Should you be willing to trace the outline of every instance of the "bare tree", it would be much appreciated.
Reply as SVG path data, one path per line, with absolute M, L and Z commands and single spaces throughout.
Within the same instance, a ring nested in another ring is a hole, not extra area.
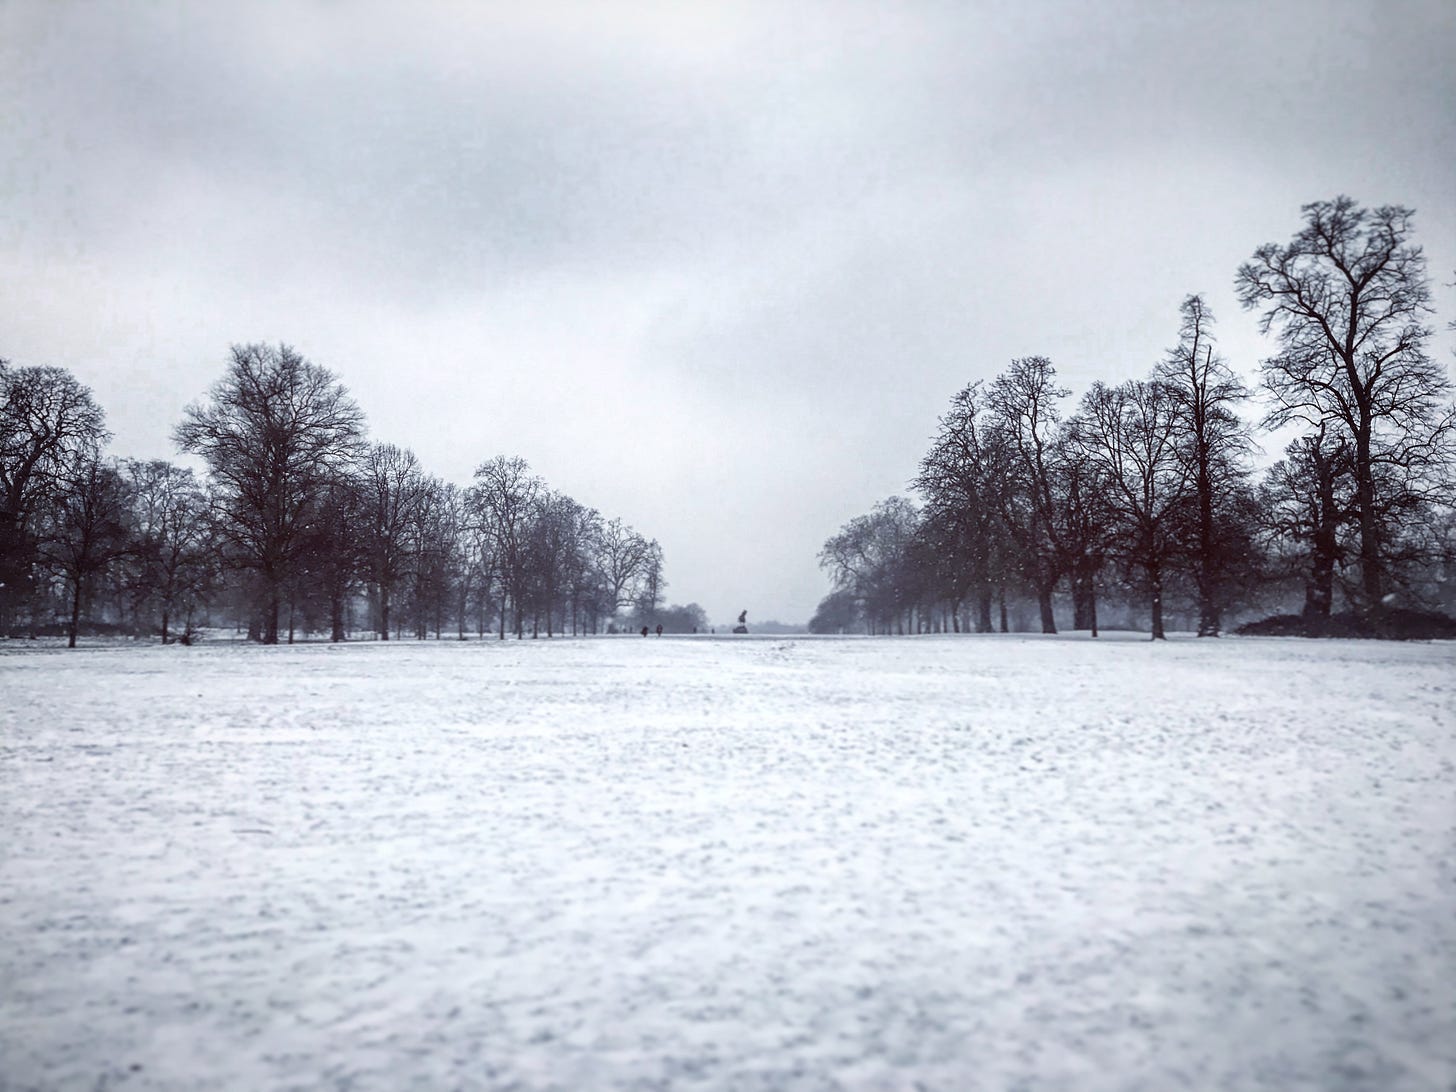
M 206 401 L 189 406 L 173 437 L 181 450 L 202 456 L 211 470 L 220 533 L 232 547 L 236 563 L 258 574 L 260 585 L 261 641 L 278 643 L 280 611 L 287 585 L 294 576 L 310 523 L 317 514 L 329 483 L 342 476 L 363 447 L 364 418 L 349 394 L 327 369 L 314 365 L 286 345 L 234 345 L 226 374 L 211 390 Z
M 997 473 L 998 460 L 988 447 L 985 432 L 985 391 L 978 381 L 956 393 L 947 412 L 940 418 L 939 431 L 930 450 L 922 460 L 913 486 L 926 499 L 925 521 L 938 546 L 954 615 L 966 595 L 972 596 L 976 631 L 990 632 L 993 588 L 1005 570 L 1001 547 L 1004 536 L 998 517 L 1001 506 L 997 496 L 1004 484 Z
M 663 601 L 663 593 L 667 585 L 663 572 L 664 566 L 663 550 L 655 539 L 647 543 L 646 555 L 640 575 L 636 605 L 636 616 L 642 622 L 652 621 Z
M 555 635 L 555 617 L 563 606 L 572 554 L 576 548 L 575 535 L 578 504 L 568 496 L 545 488 L 535 497 L 530 516 L 527 556 L 528 577 L 532 602 L 533 636 L 537 633 L 543 620 L 548 638 Z
M 1107 558 L 1112 549 L 1116 531 L 1116 516 L 1109 497 L 1109 485 L 1105 467 L 1096 461 L 1083 458 L 1072 427 L 1064 424 L 1056 434 L 1050 453 L 1054 522 L 1064 567 L 1069 579 L 1073 610 L 1073 630 L 1088 630 L 1093 637 L 1098 637 L 1098 588 Z
M 1307 633 L 1319 636 L 1329 625 L 1334 594 L 1336 566 L 1344 562 L 1343 531 L 1353 519 L 1355 507 L 1351 483 L 1353 467 L 1352 443 L 1340 430 L 1322 424 L 1315 434 L 1297 438 L 1286 448 L 1286 457 L 1268 470 L 1260 488 L 1261 508 L 1277 557 L 1295 556 L 1295 564 L 1302 572 L 1305 588 L 1303 615 Z
M 871 630 L 903 632 L 912 600 L 908 593 L 910 553 L 921 515 L 912 501 L 902 497 L 891 497 L 877 504 L 871 513 L 853 518 L 823 545 L 819 558 L 820 566 L 827 570 L 836 589 L 851 594 Z
M 391 611 L 396 590 L 415 554 L 412 537 L 425 487 L 425 477 L 414 454 L 391 444 L 374 444 L 359 462 L 359 483 L 367 541 L 370 579 L 377 597 L 379 639 L 388 641 L 390 637 Z
M 1199 616 L 1198 637 L 1219 636 L 1226 579 L 1231 560 L 1223 546 L 1230 540 L 1223 527 L 1248 480 L 1245 462 L 1250 446 L 1248 432 L 1232 407 L 1250 396 L 1247 389 L 1215 351 L 1212 313 L 1200 295 L 1190 295 L 1183 300 L 1178 344 L 1170 350 L 1156 372 L 1174 399 L 1179 435 L 1178 450 L 1183 458 L 1196 506 L 1188 559 L 1197 590 Z
M 1366 610 L 1380 609 L 1386 588 L 1386 546 L 1395 528 L 1381 518 L 1381 467 L 1418 468 L 1440 460 L 1453 418 L 1439 418 L 1436 407 L 1449 387 L 1443 372 L 1424 351 L 1429 337 L 1430 292 L 1422 249 L 1412 242 L 1412 210 L 1394 204 L 1367 210 L 1345 195 L 1303 206 L 1304 226 L 1287 245 L 1264 243 L 1238 271 L 1236 285 L 1244 308 L 1262 308 L 1261 331 L 1277 330 L 1281 352 L 1263 363 L 1263 381 L 1275 404 L 1265 420 L 1273 426 L 1301 420 L 1312 428 L 1336 421 L 1350 438 L 1362 599 Z
M 1071 392 L 1056 385 L 1056 370 L 1045 356 L 1018 359 L 990 385 L 987 402 L 995 419 L 996 445 L 1005 459 L 996 472 L 1004 487 L 996 492 L 1001 517 L 1015 545 L 1017 565 L 1037 596 L 1043 633 L 1056 633 L 1052 596 L 1065 567 L 1066 548 L 1057 531 L 1053 447 L 1060 420 L 1058 403 Z
M 1143 572 L 1149 597 L 1152 639 L 1164 639 L 1164 580 L 1177 549 L 1175 526 L 1180 508 L 1187 504 L 1188 471 L 1177 449 L 1177 399 L 1167 385 L 1157 381 L 1129 381 L 1114 388 L 1096 382 L 1084 398 L 1079 415 L 1073 422 L 1071 436 L 1087 461 L 1100 469 L 1107 484 L 1107 502 L 1118 523 L 1117 548 L 1127 564 Z
M 494 536 L 478 509 L 478 500 L 472 489 L 460 493 L 459 533 L 460 577 L 456 589 L 460 639 L 465 639 L 465 620 L 468 615 L 474 619 L 477 635 L 484 638 L 495 604 L 492 595 L 498 587 L 499 570 Z
M 518 457 L 498 456 L 481 464 L 475 472 L 475 484 L 469 493 L 473 518 L 491 535 L 501 587 L 499 636 L 503 641 L 506 631 L 506 614 L 508 601 L 513 614 L 513 628 L 518 638 L 523 637 L 527 568 L 527 535 L 536 498 L 545 487 L 541 479 L 532 474 L 526 461 Z
M 596 631 L 596 623 L 606 605 L 607 592 L 595 547 L 600 540 L 603 521 L 597 510 L 573 503 L 569 513 L 568 546 L 563 562 L 562 578 L 570 614 L 570 624 L 572 635 L 585 630 L 589 621 L 592 633 Z
M 331 642 L 344 642 L 348 637 L 350 603 L 370 572 L 370 539 L 366 500 L 359 475 L 345 473 L 330 477 L 324 484 L 305 536 L 301 562 L 311 573 L 311 581 L 327 602 L 330 637 Z
M 464 510 L 462 493 L 459 488 L 432 476 L 426 476 L 415 511 L 414 526 L 410 536 L 415 555 L 411 567 L 412 584 L 410 597 L 416 635 L 423 640 L 432 628 L 437 639 L 441 638 L 448 606 L 459 602 L 457 588 L 464 581 L 463 560 Z M 457 633 L 463 636 L 463 610 L 457 618 Z
M 615 518 L 601 525 L 595 544 L 600 566 L 610 591 L 610 596 L 614 610 L 619 610 L 632 604 L 635 585 L 644 574 L 652 553 L 649 541 L 636 532 L 619 518 Z
M 78 469 L 93 461 L 106 436 L 103 413 L 93 400 L 91 392 L 64 369 L 41 366 L 13 368 L 0 359 L 0 633 L 8 632 L 18 608 L 26 599 L 32 586 L 32 566 L 37 560 L 35 522 L 46 506 L 73 480 Z
M 216 562 L 206 496 L 193 471 L 162 460 L 130 461 L 123 464 L 133 499 L 135 542 L 135 591 L 139 606 L 154 613 L 164 645 L 171 641 L 171 621 L 180 614 L 183 619 L 183 640 L 191 641 L 193 612 L 205 601 L 213 585 Z
M 70 603 L 67 644 L 74 649 L 84 600 L 93 579 L 132 551 L 130 490 L 120 471 L 93 455 L 77 466 L 64 485 L 50 511 L 45 537 L 41 548 L 44 562 L 66 582 Z

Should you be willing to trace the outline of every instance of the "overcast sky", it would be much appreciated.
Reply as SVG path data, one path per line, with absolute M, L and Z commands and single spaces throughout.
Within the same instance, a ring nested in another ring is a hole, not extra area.
M 1234 270 L 1260 243 L 1290 238 L 1303 203 L 1338 195 L 1415 207 L 1443 326 L 1456 312 L 1456 2 L 1365 2 L 833 3 L 83 4 L 0 2 L 0 358 L 71 368 L 106 409 L 116 455 L 172 458 L 171 427 L 221 374 L 230 343 L 283 340 L 341 377 L 369 416 L 373 438 L 413 448 L 430 471 L 465 485 L 481 460 L 520 454 L 552 485 L 662 542 L 672 602 L 699 601 L 713 618 L 806 620 L 828 588 L 815 554 L 843 522 L 906 486 L 952 393 L 1021 355 L 1049 355 L 1071 388 L 1143 375 L 1175 337 L 1183 295 L 1206 293 L 1230 361 L 1250 375 L 1268 349 L 1232 295 Z

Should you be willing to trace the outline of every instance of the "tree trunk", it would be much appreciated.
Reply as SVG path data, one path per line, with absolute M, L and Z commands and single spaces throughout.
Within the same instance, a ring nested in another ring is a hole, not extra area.
M 1332 485 L 1328 490 L 1331 508 L 1326 508 L 1321 497 L 1320 523 L 1316 526 L 1311 546 L 1303 616 L 1307 633 L 1314 636 L 1321 635 L 1327 630 L 1332 609 L 1335 567 L 1338 553 L 1337 528 L 1334 518 L 1325 518 L 1333 505 Z M 1321 493 L 1327 492 L 1326 482 L 1321 482 Z
M 1095 600 L 1094 577 L 1089 564 L 1084 562 L 1073 568 L 1072 578 L 1073 618 L 1073 631 L 1087 630 L 1095 628 Z
M 344 603 L 343 596 L 335 592 L 330 598 L 331 642 L 345 642 L 346 636 L 344 621 Z
M 1008 618 L 1008 614 L 1004 587 L 1001 587 L 999 595 L 999 632 L 1005 634 L 1009 632 Z
M 1367 612 L 1378 611 L 1382 606 L 1383 581 L 1382 579 L 1378 522 L 1375 509 L 1375 494 L 1372 470 L 1371 439 L 1368 425 L 1357 434 L 1356 466 L 1357 494 L 1359 512 L 1361 587 Z
M 1042 634 L 1057 634 L 1052 602 L 1052 586 L 1042 586 L 1037 589 Z
M 269 578 L 268 596 L 263 621 L 262 643 L 269 645 L 276 645 L 279 641 L 281 602 L 277 582 Z
M 1198 637 L 1216 637 L 1220 635 L 1221 622 L 1218 595 L 1212 504 L 1212 485 L 1207 468 L 1207 456 L 1201 450 L 1198 487 L 1200 508 L 1199 551 L 1196 567 L 1196 579 L 1199 601 L 1199 616 Z
M 980 633 L 989 633 L 994 631 L 992 619 L 992 610 L 993 596 L 991 586 L 987 583 L 977 590 L 975 602 L 976 611 L 975 620 L 975 632 Z
M 82 591 L 82 582 L 79 573 L 73 581 L 73 590 L 71 611 L 68 632 L 68 648 L 76 648 L 77 634 L 81 609 Z
M 1324 556 L 1317 551 L 1311 556 L 1311 571 L 1306 582 L 1305 601 L 1302 614 L 1305 624 L 1306 632 L 1313 636 L 1322 635 L 1328 627 L 1332 607 L 1333 589 L 1333 558 Z
M 167 607 L 163 606 L 161 613 L 161 640 L 164 645 L 169 644 L 169 613 Z
M 1165 640 L 1163 613 L 1163 591 L 1160 565 L 1148 565 L 1148 571 L 1150 586 L 1151 623 L 1152 629 L 1151 640 Z
M 1337 455 L 1326 456 L 1318 442 L 1310 453 L 1316 473 L 1317 494 L 1313 499 L 1313 532 L 1310 545 L 1309 571 L 1306 582 L 1306 595 L 1303 615 L 1307 634 L 1318 637 L 1327 631 L 1333 603 L 1334 572 L 1339 556 L 1338 540 L 1340 516 L 1336 501 Z

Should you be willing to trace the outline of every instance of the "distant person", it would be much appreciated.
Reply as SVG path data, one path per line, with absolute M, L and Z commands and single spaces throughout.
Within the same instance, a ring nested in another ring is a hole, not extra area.
M 663 625 L 660 623 L 658 623 L 655 631 L 657 636 L 660 638 L 663 632 Z
M 645 638 L 649 635 L 649 629 L 646 625 L 642 625 L 640 632 L 642 637 Z

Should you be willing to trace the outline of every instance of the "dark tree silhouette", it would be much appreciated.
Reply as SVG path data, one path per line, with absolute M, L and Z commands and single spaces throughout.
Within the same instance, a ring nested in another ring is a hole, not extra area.
M 911 501 L 902 497 L 891 497 L 875 506 L 871 513 L 854 518 L 825 543 L 819 558 L 821 567 L 828 571 L 836 589 L 850 593 L 857 603 L 872 632 L 904 632 L 907 615 L 911 606 L 910 553 L 920 519 L 919 512 Z
M 920 465 L 913 487 L 925 498 L 929 532 L 945 562 L 944 584 L 956 608 L 968 594 L 972 599 L 975 631 L 990 632 L 993 587 L 1000 582 L 1005 563 L 1000 548 L 1005 535 L 997 517 L 1001 507 L 998 494 L 1005 484 L 998 475 L 996 455 L 987 448 L 984 386 L 977 381 L 953 395 L 950 409 L 940 418 L 938 434 Z
M 193 612 L 207 599 L 215 580 L 216 558 L 206 496 L 193 471 L 162 460 L 126 462 L 125 468 L 133 500 L 134 547 L 133 589 L 138 610 L 152 612 L 164 644 L 171 640 L 171 622 L 181 614 L 184 640 L 190 640 Z
M 1183 300 L 1178 344 L 1170 350 L 1156 372 L 1173 398 L 1177 419 L 1178 451 L 1184 461 L 1195 506 L 1187 557 L 1197 591 L 1200 637 L 1219 636 L 1228 574 L 1235 560 L 1229 556 L 1229 521 L 1246 490 L 1247 472 L 1245 463 L 1250 447 L 1248 433 L 1233 407 L 1250 396 L 1247 389 L 1215 351 L 1212 314 L 1200 295 L 1190 295 Z
M 227 371 L 204 402 L 191 405 L 173 435 L 181 450 L 202 456 L 211 470 L 219 527 L 236 565 L 258 574 L 261 641 L 270 644 L 278 643 L 281 607 L 330 483 L 343 476 L 362 450 L 364 419 L 356 404 L 328 370 L 311 363 L 286 345 L 234 345 Z
M 1263 363 L 1263 381 L 1275 404 L 1265 422 L 1276 426 L 1299 420 L 1316 429 L 1325 422 L 1336 422 L 1350 438 L 1361 596 L 1366 611 L 1380 608 L 1387 585 L 1387 547 L 1399 528 L 1393 522 L 1394 508 L 1379 496 L 1383 468 L 1417 469 L 1439 460 L 1452 418 L 1438 419 L 1437 406 L 1448 385 L 1442 370 L 1426 355 L 1430 293 L 1423 250 L 1412 242 L 1412 210 L 1392 205 L 1367 210 L 1346 196 L 1303 206 L 1304 225 L 1289 244 L 1265 243 L 1238 271 L 1236 285 L 1245 308 L 1262 308 L 1261 330 L 1278 332 L 1280 352 Z
M 379 639 L 390 640 L 391 614 L 398 587 L 408 574 L 415 555 L 414 533 L 425 487 L 425 477 L 413 452 L 390 444 L 373 444 L 360 461 L 358 477 L 369 562 L 369 576 L 377 601 Z
M 1013 360 L 1008 370 L 995 379 L 989 389 L 987 403 L 995 419 L 996 445 L 1005 455 L 996 472 L 1004 487 L 997 491 L 1000 515 L 1014 543 L 1017 564 L 1037 596 L 1043 633 L 1056 633 L 1052 595 L 1064 571 L 1067 549 L 1058 532 L 1056 488 L 1054 482 L 1054 442 L 1060 422 L 1058 403 L 1071 392 L 1056 385 L 1056 370 L 1045 356 Z
M 475 484 L 469 494 L 469 505 L 472 517 L 491 537 L 501 584 L 499 639 L 505 638 L 508 600 L 513 616 L 513 628 L 518 638 L 523 635 L 528 571 L 528 537 L 536 499 L 545 488 L 545 483 L 533 474 L 525 460 L 517 457 L 498 456 L 481 464 L 475 472 Z
M 75 647 L 83 603 L 92 580 L 134 549 L 130 523 L 132 495 L 124 476 L 113 466 L 92 455 L 75 468 L 52 505 L 41 551 L 46 565 L 65 580 L 69 596 L 68 647 Z
M 1302 573 L 1305 589 L 1303 612 L 1307 633 L 1319 636 L 1329 625 L 1334 594 L 1336 567 L 1344 560 L 1343 532 L 1354 516 L 1352 443 L 1341 431 L 1323 425 L 1313 434 L 1297 438 L 1288 445 L 1285 458 L 1270 468 L 1260 486 L 1260 506 L 1278 558 L 1293 554 L 1295 567 Z
M 17 610 L 30 594 L 33 585 L 32 566 L 37 562 L 36 520 L 74 479 L 79 469 L 94 460 L 106 436 L 102 410 L 95 404 L 90 391 L 63 368 L 40 366 L 14 368 L 0 359 L 0 634 L 9 631 Z
M 1126 564 L 1141 571 L 1146 581 L 1153 639 L 1164 639 L 1164 580 L 1177 551 L 1175 528 L 1180 508 L 1187 503 L 1188 472 L 1177 450 L 1177 409 L 1174 395 L 1166 384 L 1156 381 L 1129 381 L 1113 388 L 1096 382 L 1085 397 L 1071 434 L 1086 460 L 1100 469 L 1107 484 L 1107 503 L 1116 521 L 1116 547 Z

